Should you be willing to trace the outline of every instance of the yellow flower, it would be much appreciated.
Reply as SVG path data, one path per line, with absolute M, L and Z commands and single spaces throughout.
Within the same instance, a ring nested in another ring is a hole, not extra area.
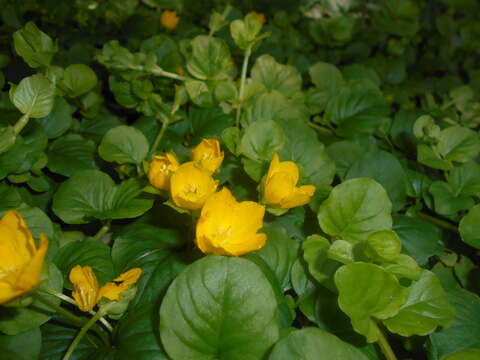
M 265 24 L 266 20 L 266 18 L 264 14 L 262 13 L 258 13 L 254 11 L 252 11 L 248 14 L 254 14 L 257 18 L 257 19 L 262 25 Z
M 28 292 L 39 283 L 40 276 L 48 246 L 48 240 L 44 234 L 40 234 L 40 243 L 38 249 L 35 243 L 31 233 L 21 215 L 16 211 L 12 210 L 7 212 L 0 221 L 0 304 L 6 303 L 23 294 Z
M 87 312 L 93 309 L 97 303 L 99 291 L 99 285 L 96 277 L 91 267 L 87 266 L 84 267 L 77 265 L 70 270 L 69 278 L 74 287 L 72 295 L 78 307 L 82 311 Z
M 168 29 L 172 30 L 176 28 L 179 21 L 180 20 L 175 11 L 170 11 L 166 10 L 168 11 L 164 11 L 161 15 L 160 21 L 162 25 L 163 26 Z
M 219 168 L 224 158 L 224 152 L 220 148 L 220 144 L 218 140 L 214 139 L 203 139 L 193 150 L 193 161 L 197 162 L 203 167 L 213 173 Z
M 264 178 L 262 182 L 263 202 L 273 208 L 279 208 L 286 209 L 304 205 L 309 202 L 315 191 L 315 186 L 307 185 L 298 187 L 296 186 L 299 179 L 299 168 L 295 163 L 290 161 L 280 162 L 277 154 L 275 154 L 272 160 L 267 174 Z
M 201 208 L 209 196 L 215 192 L 219 181 L 214 180 L 210 172 L 193 162 L 188 162 L 181 165 L 176 172 L 172 175 L 170 183 L 171 188 L 170 189 L 172 200 L 179 207 L 191 210 L 196 210 Z
M 141 275 L 142 271 L 140 268 L 134 268 L 122 274 L 118 277 L 114 279 L 114 282 L 110 282 L 104 285 L 100 290 L 99 295 L 99 300 L 103 297 L 113 301 L 119 301 L 121 293 L 137 282 Z
M 121 293 L 137 282 L 141 274 L 141 268 L 134 268 L 122 274 L 113 281 L 115 282 L 110 282 L 101 287 L 99 285 L 96 277 L 91 267 L 87 266 L 83 267 L 77 264 L 70 272 L 69 277 L 74 287 L 72 295 L 78 307 L 82 311 L 87 312 L 92 310 L 98 302 L 98 301 L 104 297 L 112 301 L 119 301 Z
M 160 190 L 169 190 L 170 186 L 170 178 L 171 174 L 175 172 L 178 168 L 180 166 L 178 161 L 172 153 L 167 153 L 166 156 L 155 156 L 150 164 L 148 174 L 148 178 L 152 186 Z
M 210 197 L 209 198 L 202 209 L 201 214 L 196 227 L 196 242 L 201 251 L 205 253 L 212 253 L 220 255 L 225 255 L 238 256 L 262 248 L 266 241 L 266 234 L 256 232 L 263 226 L 263 219 L 265 211 L 265 207 L 257 203 L 250 201 L 238 202 L 227 188 L 224 188 Z

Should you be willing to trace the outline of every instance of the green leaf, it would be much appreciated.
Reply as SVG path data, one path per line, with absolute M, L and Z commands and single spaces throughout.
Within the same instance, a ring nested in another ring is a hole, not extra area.
M 31 68 L 43 67 L 47 67 L 49 66 L 54 55 L 58 50 L 57 46 L 48 35 L 43 32 L 32 22 L 28 22 L 22 29 L 16 31 L 13 35 L 14 45 L 16 53 L 23 58 L 23 59 Z
M 453 126 L 443 130 L 440 135 L 438 146 L 438 149 L 441 155 L 447 160 L 461 162 L 467 162 L 475 158 L 480 153 L 480 138 L 476 132 L 467 128 L 457 126 Z
M 445 182 L 441 181 L 434 181 L 429 188 L 429 192 L 433 195 L 435 210 L 438 214 L 445 215 L 452 215 L 462 210 L 466 210 L 471 208 L 474 204 L 474 200 L 470 197 L 464 196 L 455 196 L 452 191 L 450 185 Z
M 329 95 L 334 95 L 343 86 L 345 82 L 342 74 L 338 68 L 334 65 L 324 62 L 319 62 L 309 67 L 309 74 L 314 85 L 320 90 L 325 92 Z
M 444 170 L 451 170 L 453 167 L 450 162 L 443 159 L 437 154 L 432 150 L 432 148 L 427 145 L 423 144 L 419 144 L 417 147 L 417 159 L 419 163 L 423 164 L 435 169 Z
M 345 140 L 332 143 L 326 149 L 327 154 L 335 161 L 337 174 L 343 180 L 344 180 L 351 166 L 362 159 L 366 151 L 358 144 Z
M 461 220 L 459 226 L 459 230 L 462 240 L 466 243 L 480 250 L 480 204 L 475 205 L 477 206 L 472 207 L 469 211 Z
M 92 267 L 100 284 L 103 284 L 113 279 L 115 275 L 109 247 L 103 243 L 93 238 L 85 239 L 87 240 L 71 242 L 60 248 L 58 252 L 54 258 L 54 262 L 62 272 L 65 280 L 65 285 L 70 284 L 69 279 L 69 274 L 72 268 L 77 265 Z M 69 285 L 65 287 L 71 288 Z
M 229 114 L 225 114 L 221 108 L 207 108 L 201 109 L 193 107 L 189 113 L 188 120 L 190 127 L 190 131 L 192 136 L 190 142 L 191 145 L 196 146 L 204 138 L 219 138 L 224 130 L 229 127 L 234 125 L 233 115 Z
M 353 163 L 345 175 L 345 179 L 360 178 L 362 177 L 374 179 L 384 187 L 393 205 L 393 210 L 399 210 L 405 205 L 406 199 L 406 186 L 407 188 L 406 176 L 402 166 L 395 156 L 386 151 L 368 151 L 359 159 Z M 390 169 L 387 171 L 384 169 Z
M 384 320 L 384 323 L 391 332 L 399 334 L 405 337 L 416 335 L 424 336 L 430 334 L 439 326 L 447 326 L 453 319 L 455 314 L 455 310 L 450 303 L 446 294 L 437 276 L 430 271 L 424 270 L 420 279 L 412 284 L 406 301 L 401 308 L 398 314 L 388 319 Z
M 41 327 L 42 337 L 42 345 L 40 359 L 45 360 L 55 360 L 62 359 L 70 345 L 78 333 L 78 327 L 72 326 L 63 326 L 64 322 L 68 320 L 63 318 L 58 318 L 58 321 L 53 321 L 46 324 Z M 87 332 L 81 340 L 72 355 L 72 359 L 79 360 L 104 360 L 109 358 L 110 350 L 100 339 L 91 332 Z
M 178 232 L 173 230 L 160 228 L 145 224 L 134 224 L 125 228 L 115 240 L 112 250 L 112 256 L 115 267 L 115 273 L 119 274 L 135 267 L 140 267 L 142 270 L 142 275 L 136 284 L 137 288 L 137 292 L 135 297 L 130 303 L 130 308 L 135 307 L 139 309 L 146 304 L 157 302 L 164 293 L 171 282 L 183 269 L 185 265 L 183 261 L 172 251 L 183 244 L 183 239 Z
M 192 49 L 192 53 L 187 62 L 187 69 L 195 78 L 202 80 L 218 80 L 228 77 L 227 73 L 230 69 L 232 64 L 230 56 L 230 52 L 228 47 L 223 40 L 205 35 L 199 35 L 193 39 L 191 43 Z
M 79 171 L 98 168 L 95 161 L 96 144 L 92 141 L 86 139 L 80 135 L 76 134 L 69 134 L 56 140 L 50 144 L 47 154 L 48 156 L 48 162 L 47 166 L 52 172 L 69 177 Z
M 2 360 L 29 360 L 36 359 L 39 357 L 42 344 L 42 336 L 39 328 L 35 328 L 16 335 L 0 335 L 0 348 L 2 352 Z
M 332 291 L 335 291 L 335 286 L 333 282 L 333 277 L 338 268 L 342 265 L 340 262 L 330 259 L 328 252 L 330 245 L 329 241 L 320 235 L 311 235 L 303 242 L 302 247 L 304 252 L 303 257 L 308 266 L 309 273 L 313 276 L 314 279 Z
M 1 127 L 0 130 L 0 154 L 1 154 L 9 150 L 15 143 L 17 134 L 13 126 L 7 126 L 5 127 Z
M 319 209 L 318 216 L 319 223 L 322 229 L 326 234 L 338 237 L 344 240 L 353 241 L 364 240 L 373 232 L 380 230 L 390 230 L 392 225 L 391 210 L 391 203 L 386 192 L 382 186 L 372 179 L 365 178 L 348 180 L 340 184 L 333 188 L 328 199 L 323 202 Z
M 55 95 L 55 87 L 43 74 L 36 74 L 21 80 L 18 86 L 13 86 L 10 90 L 10 97 L 13 104 L 17 107 L 19 111 L 31 118 L 42 118 L 50 114 L 53 107 Z
M 318 187 L 331 184 L 335 175 L 335 164 L 332 159 L 328 156 L 322 143 L 318 141 L 317 137 L 313 129 L 301 121 L 286 121 L 284 126 L 281 122 L 286 138 L 285 144 L 280 153 L 280 159 L 283 161 L 293 161 L 300 167 L 300 183 L 311 185 Z
M 230 31 L 233 38 L 236 44 L 240 49 L 245 50 L 252 47 L 255 44 L 257 36 L 262 28 L 262 24 L 258 20 L 256 14 L 247 14 L 243 20 L 238 19 L 231 22 L 230 27 Z
M 94 71 L 88 66 L 83 64 L 73 64 L 68 66 L 65 70 L 63 79 L 61 83 L 67 90 L 70 97 L 74 98 L 84 94 L 88 92 L 93 89 L 96 85 L 98 80 L 96 75 Z
M 110 162 L 115 162 L 119 164 L 129 163 L 140 164 L 148 153 L 149 149 L 149 144 L 147 139 L 141 131 L 131 126 L 124 126 L 122 125 L 109 130 L 104 136 L 100 145 L 99 144 L 98 152 L 103 159 Z
M 444 359 L 448 356 L 463 350 L 470 349 L 480 349 L 480 339 L 478 335 L 480 332 L 480 300 L 476 294 L 467 291 L 463 289 L 449 291 L 449 299 L 451 303 L 456 309 L 456 313 L 454 321 L 447 327 L 430 335 L 430 344 L 429 353 L 433 359 Z
M 288 233 L 282 227 L 267 227 L 262 230 L 267 236 L 267 241 L 265 246 L 260 250 L 254 253 L 256 254 L 265 261 L 276 276 L 283 291 L 290 289 L 290 270 L 296 258 L 297 249 L 295 241 L 289 237 Z
M 296 95 L 300 92 L 302 85 L 302 79 L 297 69 L 291 66 L 277 63 L 273 57 L 269 55 L 261 55 L 256 61 L 251 71 L 251 76 L 253 80 L 264 85 L 268 91 L 272 91 L 277 90 L 288 98 Z
M 478 360 L 480 357 L 480 349 L 470 349 L 466 350 L 463 350 L 455 353 L 445 358 L 445 360 Z
M 448 181 L 453 191 L 456 196 L 460 195 L 469 196 L 476 196 L 480 195 L 480 165 L 476 162 L 472 161 L 466 163 L 459 166 L 454 167 L 449 176 Z
M 153 204 L 153 200 L 141 199 L 136 198 L 141 191 L 141 186 L 133 178 L 118 185 L 117 186 L 107 174 L 97 170 L 86 170 L 76 173 L 69 179 L 62 183 L 53 198 L 53 212 L 65 222 L 69 224 L 81 224 L 90 222 L 94 218 L 103 220 L 108 219 L 121 219 L 138 217 L 150 209 Z
M 174 281 L 168 290 L 160 310 L 160 335 L 164 346 L 168 354 L 173 360 L 182 359 L 210 359 L 214 358 L 251 360 L 262 358 L 279 337 L 279 327 L 276 309 L 277 305 L 271 285 L 257 266 L 248 260 L 239 258 L 215 256 L 207 256 L 186 268 Z
M 45 133 L 41 131 L 37 131 L 24 137 L 20 136 L 17 136 L 15 144 L 6 152 L 0 155 L 0 180 L 11 174 L 21 174 L 30 170 L 44 154 L 43 153 L 47 145 L 48 140 Z
M 385 100 L 377 91 L 369 90 L 352 90 L 345 88 L 335 94 L 335 96 L 328 103 L 325 112 L 325 120 L 329 122 L 337 125 L 337 134 L 344 137 L 352 137 L 361 134 L 372 135 L 389 113 L 389 109 Z
M 36 299 L 27 307 L 0 307 L 0 331 L 8 335 L 15 335 L 38 327 L 48 321 L 55 312 L 52 308 L 37 299 Z M 61 293 L 63 287 L 63 281 L 62 274 L 54 264 L 46 263 L 45 264 L 40 277 L 40 284 L 37 289 L 37 291 L 48 288 Z M 60 303 L 60 299 L 42 292 L 42 297 L 57 305 Z
M 370 258 L 375 261 L 380 262 L 388 262 L 393 261 L 400 255 L 402 244 L 400 239 L 396 233 L 391 230 L 382 230 L 370 234 L 365 243 L 365 254 Z
M 58 137 L 62 135 L 71 127 L 73 122 L 72 115 L 75 111 L 75 107 L 71 105 L 62 97 L 56 97 L 52 110 L 46 117 L 36 119 L 36 122 L 38 122 L 43 130 L 47 135 L 50 139 Z
M 241 140 L 240 147 L 240 151 L 251 160 L 259 161 L 268 161 L 272 159 L 273 155 L 281 150 L 285 142 L 285 136 L 283 130 L 278 124 L 271 120 L 267 120 L 263 121 L 256 121 L 249 125 L 244 134 Z
M 135 309 L 135 311 L 129 312 L 126 317 L 119 321 L 115 334 L 114 341 L 116 351 L 115 360 L 129 360 L 133 359 L 140 360 L 169 360 L 161 345 L 160 340 L 157 334 L 156 324 L 158 321 L 157 307 L 152 303 L 147 303 L 140 307 Z
M 15 209 L 20 212 L 26 223 L 28 227 L 32 233 L 34 237 L 38 239 L 42 233 L 46 235 L 51 241 L 54 236 L 54 227 L 49 217 L 40 209 L 36 207 L 32 207 L 24 203 L 19 206 Z
M 421 219 L 403 216 L 396 216 L 392 219 L 394 220 L 393 229 L 401 239 L 403 248 L 406 253 L 414 258 L 422 266 L 426 265 L 430 257 L 441 254 L 445 248 L 442 239 L 442 233 L 441 229 L 432 224 Z
M 335 281 L 339 294 L 338 302 L 340 307 L 350 318 L 355 331 L 365 336 L 368 342 L 373 342 L 378 341 L 379 331 L 374 319 L 386 319 L 395 316 L 405 302 L 406 298 L 405 289 L 400 286 L 396 277 L 390 274 L 379 266 L 367 263 L 352 263 L 343 266 L 335 273 Z
M 321 348 L 321 354 L 326 354 L 329 360 L 368 360 L 367 356 L 353 346 L 343 341 L 326 331 L 317 328 L 307 327 L 300 330 L 295 330 L 276 343 L 268 359 L 271 360 L 289 360 L 294 359 L 311 360 L 315 360 L 319 359 L 319 352 Z

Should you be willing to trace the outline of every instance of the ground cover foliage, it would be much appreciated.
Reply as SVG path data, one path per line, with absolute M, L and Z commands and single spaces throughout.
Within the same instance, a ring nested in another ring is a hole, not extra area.
M 0 359 L 199 359 L 336 359 L 347 360 L 406 359 L 459 360 L 480 359 L 479 257 L 480 241 L 480 136 L 479 3 L 473 0 L 365 0 L 239 1 L 213 0 L 80 0 L 60 2 L 47 0 L 1 1 L 0 85 Z

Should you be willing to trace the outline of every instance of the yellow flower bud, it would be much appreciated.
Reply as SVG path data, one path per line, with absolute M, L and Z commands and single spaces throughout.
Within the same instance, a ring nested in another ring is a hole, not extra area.
M 176 11 L 170 11 L 166 10 L 168 11 L 164 11 L 161 15 L 160 21 L 163 27 L 164 27 L 169 30 L 172 30 L 176 28 L 179 21 L 180 20 L 176 13 Z
M 74 287 L 72 295 L 79 309 L 85 312 L 91 311 L 96 305 L 100 299 L 104 297 L 112 301 L 119 301 L 121 292 L 128 290 L 131 286 L 137 282 L 142 272 L 140 268 L 134 268 L 122 274 L 118 277 L 114 279 L 114 282 L 109 282 L 100 288 L 97 279 L 91 267 L 87 266 L 83 267 L 78 265 L 71 269 L 69 277 Z
M 262 181 L 262 190 L 263 202 L 273 208 L 279 208 L 286 209 L 304 205 L 309 202 L 315 191 L 315 186 L 307 185 L 298 187 L 296 186 L 299 179 L 299 168 L 295 163 L 290 161 L 280 162 L 277 154 L 275 154 L 272 160 L 267 174 Z
M 262 25 L 265 24 L 266 20 L 266 18 L 264 14 L 262 13 L 258 13 L 254 11 L 252 11 L 248 14 L 254 14 L 257 18 L 257 19 Z
M 223 188 L 222 190 L 209 197 L 202 209 L 201 214 L 196 227 L 196 242 L 201 251 L 205 253 L 212 253 L 220 255 L 238 256 L 262 248 L 266 241 L 266 234 L 256 232 L 263 226 L 263 219 L 265 211 L 265 207 L 257 203 L 250 201 L 238 202 L 227 188 Z
M 204 168 L 208 170 L 213 173 L 219 168 L 224 158 L 224 152 L 220 148 L 220 144 L 218 140 L 214 139 L 203 139 L 200 144 L 195 147 L 192 152 L 193 156 L 193 161 L 197 162 Z
M 16 211 L 12 210 L 7 212 L 0 221 L 0 304 L 6 303 L 23 294 L 27 293 L 38 284 L 45 256 L 48 246 L 48 240 L 44 234 L 40 234 L 40 244 L 37 248 L 31 233 L 21 215 Z
M 171 174 L 177 170 L 180 165 L 175 157 L 172 153 L 167 153 L 166 156 L 155 156 L 150 164 L 148 174 L 148 178 L 152 186 L 160 190 L 169 190 L 170 186 L 170 178 Z
M 201 209 L 208 197 L 215 192 L 219 181 L 214 180 L 210 172 L 193 162 L 188 162 L 181 165 L 176 172 L 172 175 L 170 183 L 171 188 L 170 189 L 172 199 L 176 206 L 186 209 L 193 210 Z
M 74 287 L 72 295 L 77 305 L 80 310 L 86 312 L 90 311 L 94 308 L 98 301 L 99 287 L 98 281 L 92 268 L 88 266 L 83 267 L 79 265 L 77 265 L 70 270 L 69 278 Z

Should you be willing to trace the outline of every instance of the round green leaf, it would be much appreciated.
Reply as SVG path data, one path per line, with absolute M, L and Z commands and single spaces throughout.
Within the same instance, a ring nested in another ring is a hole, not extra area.
M 341 340 L 335 336 L 318 328 L 309 327 L 293 331 L 288 335 L 276 343 L 268 359 L 271 360 L 290 360 L 294 359 L 303 360 L 319 360 L 319 351 L 327 356 L 329 360 L 368 360 L 367 356 L 353 346 Z
M 343 75 L 342 74 L 335 65 L 323 62 L 318 62 L 309 68 L 309 73 L 313 83 L 318 89 L 329 92 L 331 96 L 342 87 L 344 83 Z
M 455 314 L 455 310 L 449 301 L 447 295 L 443 289 L 440 281 L 435 274 L 429 271 L 425 270 L 420 279 L 411 285 L 407 299 L 397 315 L 388 319 L 384 320 L 384 323 L 391 332 L 399 334 L 405 337 L 416 335 L 424 336 L 433 332 L 439 326 L 447 326 L 453 319 Z
M 43 74 L 35 74 L 22 80 L 17 86 L 11 88 L 10 93 L 10 97 L 14 105 L 24 114 L 32 118 L 41 118 L 49 115 L 53 107 L 55 95 L 55 87 Z
M 68 91 L 68 95 L 72 97 L 77 97 L 86 93 L 95 87 L 97 83 L 97 77 L 95 73 L 89 66 L 82 64 L 72 64 L 67 67 L 64 72 L 64 76 L 62 82 Z
M 159 337 L 157 335 L 153 320 L 157 317 L 157 308 L 154 303 L 146 303 L 141 307 L 136 308 L 135 311 L 129 312 L 126 317 L 122 319 L 119 323 L 115 333 L 114 342 L 116 350 L 116 354 L 115 359 L 120 360 L 169 360 L 161 345 Z
M 480 138 L 476 132 L 468 128 L 457 126 L 453 126 L 441 131 L 440 138 L 439 137 L 438 149 L 441 155 L 446 159 L 452 161 L 467 162 L 475 158 L 480 153 Z
M 231 61 L 229 47 L 220 39 L 204 35 L 199 35 L 193 39 L 191 43 L 192 49 L 192 54 L 187 63 L 187 69 L 193 76 L 201 80 L 216 80 L 228 77 L 227 73 L 231 66 Z
M 380 230 L 390 230 L 392 225 L 391 210 L 392 205 L 384 188 L 374 180 L 366 178 L 348 180 L 333 188 L 328 199 L 323 202 L 319 209 L 318 218 L 321 228 L 325 233 L 350 241 L 364 240 L 373 232 Z
M 248 260 L 238 258 L 215 256 L 208 256 L 192 264 L 177 277 L 168 290 L 160 308 L 160 335 L 164 346 L 169 356 L 174 360 L 193 359 L 197 360 L 217 358 L 226 359 L 250 360 L 263 358 L 268 350 L 278 340 L 279 328 L 275 296 L 269 282 L 257 266 Z
M 262 230 L 267 236 L 267 241 L 265 246 L 260 250 L 254 253 L 256 254 L 265 261 L 276 276 L 283 291 L 286 291 L 290 286 L 290 270 L 296 258 L 297 249 L 295 241 L 289 237 L 285 229 L 278 227 L 267 227 Z
M 466 243 L 480 250 L 480 204 L 470 209 L 468 213 L 464 216 L 460 222 L 459 226 L 459 230 L 462 240 Z
M 53 212 L 65 222 L 69 224 L 81 224 L 90 222 L 93 218 L 102 219 L 114 219 L 133 218 L 141 215 L 151 208 L 153 204 L 153 200 L 136 198 L 141 191 L 141 187 L 137 181 L 133 179 L 128 180 L 118 185 L 116 185 L 108 175 L 98 170 L 85 170 L 76 173 L 69 179 L 62 183 L 53 198 Z
M 480 359 L 480 349 L 470 349 L 466 350 L 463 350 L 455 353 L 445 358 L 445 360 L 476 360 Z
M 92 141 L 86 139 L 80 135 L 76 134 L 69 134 L 56 140 L 50 144 L 47 155 L 48 155 L 48 162 L 47 166 L 52 172 L 69 177 L 78 171 L 90 169 L 95 169 L 97 166 L 95 160 L 96 144 Z
M 40 328 L 36 328 L 14 335 L 0 335 L 0 347 L 2 355 L 2 360 L 28 360 L 37 359 L 39 356 L 42 343 Z
M 133 127 L 122 125 L 109 130 L 103 138 L 98 150 L 101 157 L 105 160 L 111 162 L 115 162 L 119 164 L 128 163 L 133 163 L 137 164 L 141 163 L 147 154 L 149 149 L 149 144 L 147 139 L 141 131 Z
M 185 266 L 184 262 L 173 252 L 174 248 L 181 246 L 184 240 L 179 233 L 173 230 L 160 228 L 145 224 L 134 224 L 124 229 L 115 240 L 112 250 L 112 257 L 117 275 L 135 267 L 140 267 L 142 270 L 142 274 L 139 280 L 136 284 L 137 288 L 137 292 L 135 297 L 130 303 L 131 308 L 140 305 L 139 308 L 146 304 L 156 302 L 162 294 L 164 294 L 171 282 Z
M 392 202 L 393 209 L 398 210 L 404 207 L 406 200 L 406 186 L 407 188 L 406 176 L 402 166 L 395 156 L 385 151 L 368 151 L 359 159 L 353 163 L 346 174 L 345 178 L 348 179 L 365 177 L 373 179 L 383 186 Z
M 270 161 L 275 153 L 281 150 L 285 142 L 285 136 L 281 127 L 275 122 L 271 120 L 266 120 L 264 121 L 256 121 L 249 125 L 244 134 L 241 140 L 240 147 L 241 152 L 250 159 L 257 161 Z
M 422 266 L 426 264 L 431 256 L 442 254 L 444 247 L 442 240 L 442 233 L 441 229 L 432 224 L 421 219 L 404 216 L 395 216 L 393 228 L 400 238 L 402 242 L 402 246 L 405 252 L 406 253 L 414 258 Z
M 277 63 L 271 55 L 261 55 L 256 61 L 251 71 L 251 76 L 253 80 L 264 85 L 267 90 L 271 91 L 276 90 L 283 94 L 287 97 L 291 97 L 298 94 L 300 92 L 302 85 L 302 77 L 296 68 L 292 66 Z
M 48 35 L 43 32 L 32 22 L 28 22 L 22 29 L 16 31 L 13 36 L 15 51 L 31 68 L 43 67 L 47 67 L 49 66 L 54 55 L 57 51 L 57 46 Z
M 480 338 L 478 335 L 480 332 L 480 300 L 477 295 L 466 290 L 462 289 L 448 291 L 449 299 L 456 310 L 456 314 L 453 322 L 447 327 L 430 335 L 430 346 L 429 351 L 433 358 L 444 360 L 447 356 L 452 355 L 460 351 L 468 349 L 480 349 Z
M 325 114 L 325 118 L 328 122 L 338 125 L 337 132 L 340 136 L 351 137 L 361 134 L 372 134 L 388 115 L 389 109 L 385 100 L 377 91 L 369 90 L 353 90 L 345 88 L 336 93 L 332 100 L 327 103 Z
M 71 127 L 73 122 L 72 115 L 75 110 L 75 107 L 71 105 L 62 97 L 56 97 L 52 110 L 46 117 L 43 117 L 36 120 L 47 134 L 49 138 L 54 138 L 58 137 L 63 134 Z
M 113 279 L 114 275 L 114 270 L 109 247 L 103 243 L 93 238 L 90 238 L 83 241 L 79 241 L 71 242 L 59 249 L 58 253 L 55 255 L 54 262 L 62 272 L 65 280 L 66 285 L 70 284 L 68 279 L 70 271 L 75 265 L 88 266 L 92 267 L 99 282 L 102 284 Z M 69 285 L 65 287 L 71 288 Z
M 402 245 L 400 239 L 397 234 L 393 231 L 389 230 L 382 230 L 373 233 L 367 238 L 365 252 L 367 256 L 376 261 L 385 262 L 393 261 L 400 254 Z
M 374 319 L 386 319 L 396 315 L 406 300 L 405 289 L 401 287 L 396 277 L 377 265 L 366 263 L 352 263 L 343 266 L 335 273 L 335 283 L 337 287 L 339 295 L 338 302 L 340 307 L 350 318 L 355 331 L 365 336 L 368 342 L 373 342 L 378 341 L 379 331 L 375 323 Z

